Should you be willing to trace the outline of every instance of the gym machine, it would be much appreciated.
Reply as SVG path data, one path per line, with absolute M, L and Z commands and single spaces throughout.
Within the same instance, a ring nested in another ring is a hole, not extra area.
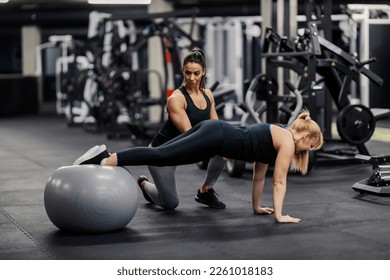
M 374 194 L 380 196 L 390 196 L 390 156 L 386 155 L 378 156 L 370 156 L 358 154 L 354 157 L 361 162 L 366 162 L 371 163 L 373 168 L 373 172 L 370 177 L 356 183 L 351 187 L 356 191 L 362 194 L 367 193 Z
M 357 153 L 369 155 L 365 144 L 371 137 L 375 129 L 375 122 L 380 116 L 375 116 L 369 108 L 361 104 L 352 104 L 348 97 L 352 81 L 358 83 L 361 75 L 368 77 L 372 82 L 380 86 L 384 82 L 381 78 L 364 66 L 375 61 L 375 57 L 362 62 L 318 34 L 316 22 L 307 22 L 307 28 L 299 30 L 297 39 L 292 43 L 286 38 L 275 34 L 271 29 L 267 29 L 265 36 L 264 48 L 267 52 L 272 45 L 276 51 L 264 54 L 267 60 L 267 91 L 260 96 L 267 102 L 267 122 L 274 122 L 278 120 L 278 102 L 286 102 L 283 95 L 277 95 L 277 84 L 274 76 L 277 68 L 292 70 L 299 76 L 298 90 L 304 91 L 304 101 L 307 107 L 320 125 L 323 131 L 326 144 L 321 151 L 317 152 L 317 162 L 323 164 L 334 164 L 340 161 L 354 163 L 354 157 Z M 327 114 L 324 98 L 325 92 L 329 93 L 337 109 L 337 130 L 341 139 L 334 139 L 331 132 L 331 124 L 333 117 Z
M 172 79 L 176 88 L 182 83 L 180 54 L 183 49 L 198 47 L 202 48 L 205 43 L 201 40 L 195 40 L 193 34 L 196 10 L 192 9 L 187 11 L 152 14 L 148 16 L 133 17 L 129 19 L 124 15 L 116 15 L 94 12 L 90 12 L 90 22 L 88 30 L 88 40 L 77 40 L 69 36 L 52 36 L 58 40 L 45 45 L 55 46 L 61 44 L 64 53 L 56 60 L 57 70 L 56 82 L 57 88 L 57 113 L 65 115 L 68 125 L 79 124 L 89 131 L 106 132 L 109 138 L 128 136 L 134 141 L 149 141 L 165 120 L 165 111 L 166 95 L 168 91 L 168 80 Z M 162 47 L 162 57 L 163 73 L 150 69 L 145 69 L 144 61 L 146 48 L 151 37 L 156 37 L 160 40 Z M 185 31 L 176 21 L 177 17 L 192 16 L 190 32 Z M 157 97 L 151 97 L 148 86 L 149 78 L 156 82 L 159 92 Z M 156 120 L 150 121 L 149 110 L 151 106 L 159 106 L 161 113 Z M 136 28 L 135 21 L 141 25 Z
M 70 110 L 66 105 L 68 104 L 69 96 L 77 96 L 75 82 L 83 71 L 88 68 L 88 61 L 86 64 L 85 56 L 80 56 L 79 52 L 75 52 L 76 47 L 76 41 L 72 35 L 53 35 L 48 38 L 48 42 L 45 43 L 36 47 L 36 76 L 39 77 L 39 83 L 40 91 L 43 91 L 43 77 L 42 79 L 43 71 L 43 65 L 42 51 L 49 48 L 59 48 L 60 52 L 60 56 L 56 58 L 55 67 L 55 79 L 56 101 L 56 113 L 60 115 L 64 114 L 68 117 Z
M 260 63 L 258 63 L 260 51 L 261 17 L 247 16 L 249 17 L 214 17 L 204 20 L 204 31 L 205 43 L 204 47 L 207 63 L 207 81 L 211 83 L 218 82 L 220 86 L 213 92 L 216 100 L 218 114 L 225 119 L 234 122 L 237 120 L 236 115 L 240 116 L 242 111 L 237 104 L 243 104 L 246 90 L 252 78 L 259 72 Z

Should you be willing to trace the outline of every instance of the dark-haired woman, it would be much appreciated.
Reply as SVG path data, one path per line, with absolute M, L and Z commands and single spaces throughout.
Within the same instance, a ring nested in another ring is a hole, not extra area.
M 183 84 L 173 92 L 167 100 L 166 108 L 168 113 L 168 118 L 162 127 L 152 140 L 150 144 L 151 147 L 157 147 L 165 143 L 191 128 L 203 120 L 218 119 L 215 107 L 213 95 L 210 90 L 205 88 L 206 63 L 204 53 L 199 49 L 194 49 L 184 57 L 182 66 Z M 137 181 L 142 191 L 144 198 L 151 203 L 158 205 L 164 209 L 173 210 L 179 205 L 179 198 L 176 183 L 175 174 L 176 166 L 154 166 L 152 163 L 148 168 L 154 182 L 153 184 L 145 175 L 139 176 Z M 224 168 L 225 162 L 223 158 L 219 156 L 214 156 L 210 160 L 203 183 L 198 190 L 195 200 L 212 208 L 224 209 L 227 206 L 221 201 L 220 201 L 213 187 Z

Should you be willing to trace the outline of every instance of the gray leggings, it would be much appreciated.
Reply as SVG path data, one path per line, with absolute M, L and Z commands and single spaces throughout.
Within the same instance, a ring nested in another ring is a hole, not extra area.
M 156 205 L 158 205 L 164 209 L 171 210 L 176 208 L 179 204 L 179 198 L 176 185 L 175 174 L 176 166 L 148 166 L 149 171 L 154 180 L 154 184 L 150 182 L 146 182 L 144 189 L 149 196 Z M 204 182 L 203 184 L 205 184 L 213 186 L 217 180 L 224 168 L 225 164 L 223 157 L 219 156 L 215 156 L 210 159 L 207 170 Z

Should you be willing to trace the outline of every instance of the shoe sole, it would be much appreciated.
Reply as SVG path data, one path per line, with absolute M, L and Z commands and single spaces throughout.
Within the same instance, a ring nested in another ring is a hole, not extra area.
M 146 200 L 150 203 L 152 204 L 156 204 L 154 202 L 147 193 L 141 185 L 142 182 L 144 181 L 148 181 L 148 178 L 144 175 L 140 175 L 137 180 L 138 185 L 145 199 Z
M 106 146 L 104 145 L 99 145 L 101 146 L 96 145 L 83 154 L 83 155 L 74 161 L 73 165 L 79 165 L 84 162 L 89 160 L 99 154 L 105 150 L 106 150 Z

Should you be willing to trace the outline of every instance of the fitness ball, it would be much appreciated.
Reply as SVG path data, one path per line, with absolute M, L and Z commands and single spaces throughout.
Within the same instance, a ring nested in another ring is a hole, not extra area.
M 62 230 L 72 232 L 105 232 L 118 230 L 126 226 L 134 216 L 137 209 L 139 192 L 136 180 L 133 177 L 128 170 L 122 167 L 113 167 L 94 165 L 76 165 L 74 166 L 64 166 L 57 169 L 47 181 L 44 194 L 44 203 L 47 214 L 49 218 L 55 226 Z

